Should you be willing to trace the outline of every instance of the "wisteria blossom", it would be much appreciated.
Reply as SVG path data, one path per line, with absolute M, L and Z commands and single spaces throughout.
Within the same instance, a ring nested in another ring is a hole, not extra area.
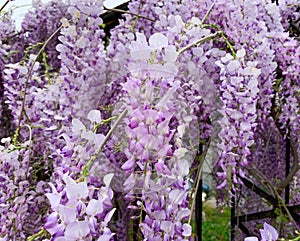
M 274 241 L 278 240 L 278 233 L 276 229 L 272 226 L 265 222 L 264 224 L 264 228 L 263 229 L 259 229 L 261 237 L 261 241 Z M 260 240 L 256 237 L 248 237 L 243 240 L 245 241 L 256 241 Z
M 201 170 L 205 161 L 209 164 L 217 180 L 216 190 L 219 202 L 234 205 L 237 215 L 268 211 L 272 205 L 244 185 L 245 178 L 279 202 L 275 214 L 281 213 L 274 227 L 264 222 L 262 230 L 257 228 L 261 220 L 242 223 L 254 237 L 236 232 L 235 239 L 250 241 L 276 241 L 281 235 L 287 239 L 299 225 L 298 220 L 291 220 L 296 215 L 286 215 L 285 205 L 299 205 L 299 174 L 300 98 L 299 89 L 300 53 L 299 40 L 300 6 L 298 0 L 263 1 L 243 0 L 184 0 L 157 1 L 153 0 L 132 0 L 126 3 L 127 11 L 107 9 L 101 0 L 76 0 L 62 1 L 54 0 L 45 4 L 34 0 L 32 8 L 25 16 L 20 31 L 16 30 L 11 14 L 5 3 L 1 5 L 0 24 L 0 240 L 96 241 L 131 240 L 175 241 L 197 239 L 195 208 L 198 204 L 197 195 L 200 191 Z M 117 12 L 123 17 L 107 21 L 110 16 L 116 16 Z M 290 192 L 284 191 L 288 185 Z
M 88 185 L 86 181 L 80 182 L 76 182 L 66 173 L 63 177 L 65 186 L 60 193 L 50 182 L 49 184 L 52 188 L 52 193 L 47 193 L 46 195 L 50 203 L 53 212 L 48 216 L 44 227 L 51 235 L 56 240 L 92 240 L 93 237 L 97 237 L 97 240 L 102 240 L 106 239 L 108 240 L 114 235 L 107 226 L 112 217 L 115 210 L 112 206 L 111 201 L 113 197 L 113 193 L 109 186 L 101 187 L 99 191 L 89 190 Z

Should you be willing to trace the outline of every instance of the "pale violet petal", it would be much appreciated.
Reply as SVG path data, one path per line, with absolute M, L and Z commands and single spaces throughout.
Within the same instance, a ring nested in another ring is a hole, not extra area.
M 192 227 L 188 224 L 187 223 L 183 224 L 182 228 L 183 230 L 182 235 L 186 237 L 191 236 L 192 231 Z
M 257 237 L 247 237 L 243 240 L 246 241 L 259 241 Z
M 61 199 L 61 197 L 57 194 L 51 193 L 47 193 L 45 194 L 49 201 L 51 205 L 51 208 L 56 211 Z
M 88 204 L 87 208 L 86 209 L 86 214 L 91 215 L 89 216 L 94 216 L 98 214 L 101 214 L 103 211 L 103 202 L 101 200 L 91 199 Z
M 112 234 L 105 234 L 100 236 L 97 241 L 110 241 L 111 239 L 114 235 L 114 233 L 110 233 Z
M 87 117 L 93 124 L 93 122 L 97 123 L 100 123 L 101 121 L 101 112 L 98 110 L 92 110 L 88 113 Z
M 236 56 L 238 59 L 245 58 L 243 57 L 247 54 L 246 53 L 245 49 L 241 48 L 243 49 L 239 49 L 236 54 Z
M 136 35 L 136 42 L 141 43 L 147 43 L 147 41 L 145 35 L 141 33 L 137 32 Z
M 68 185 L 71 184 L 76 184 L 76 182 L 70 177 L 68 172 L 64 174 L 62 179 L 64 180 L 62 181 L 66 182 L 64 183 Z
M 116 209 L 117 208 L 113 208 L 110 212 L 108 212 L 104 219 L 103 223 L 106 225 L 109 223 Z
M 61 219 L 66 226 L 68 224 L 75 221 L 76 220 L 76 216 L 77 212 L 75 207 L 69 207 L 62 205 L 58 205 L 58 212 Z
M 73 119 L 72 122 L 72 132 L 78 134 L 80 134 L 82 130 L 86 129 L 82 122 L 78 119 Z
M 85 237 L 90 233 L 90 231 L 89 227 L 88 222 L 84 221 L 76 221 L 67 225 L 65 232 L 65 236 L 68 238 L 73 238 L 77 240 L 80 240 Z
M 105 138 L 105 136 L 101 134 L 96 134 L 95 136 L 94 143 L 96 146 L 100 146 L 103 142 Z
M 169 62 L 175 62 L 178 56 L 178 52 L 176 51 L 176 47 L 171 45 L 170 45 L 166 47 L 165 50 L 164 61 Z
M 104 176 L 103 181 L 106 187 L 110 187 L 109 186 L 114 175 L 114 173 L 110 173 L 108 174 L 107 174 Z
M 168 41 L 167 37 L 160 33 L 156 33 L 152 35 L 149 39 L 149 43 L 150 47 L 154 48 L 155 49 L 160 49 L 164 47 L 168 46 Z
M 83 199 L 87 197 L 89 192 L 88 189 L 87 183 L 85 182 L 79 182 L 81 183 L 70 184 L 66 186 L 66 192 L 68 199 L 79 199 L 83 198 Z
M 189 170 L 190 166 L 188 161 L 186 160 L 178 160 L 178 164 L 181 177 L 182 176 L 187 176 L 189 174 Z

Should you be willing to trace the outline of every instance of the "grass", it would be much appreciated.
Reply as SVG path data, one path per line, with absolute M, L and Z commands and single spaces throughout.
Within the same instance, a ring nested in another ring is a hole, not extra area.
M 207 221 L 203 220 L 202 225 L 202 240 L 205 241 L 229 241 L 230 225 L 230 209 L 227 207 L 221 209 L 219 208 L 216 209 L 209 207 L 204 206 L 203 209 L 206 215 L 206 220 Z

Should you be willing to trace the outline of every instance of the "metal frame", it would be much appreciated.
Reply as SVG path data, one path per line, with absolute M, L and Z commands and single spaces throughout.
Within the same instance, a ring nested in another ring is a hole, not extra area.
M 278 200 L 268 193 L 260 188 L 248 179 L 240 177 L 240 179 L 247 188 L 254 192 L 274 207 L 270 210 L 259 212 L 241 215 L 236 216 L 236 202 L 235 198 L 232 198 L 231 215 L 231 233 L 230 240 L 234 240 L 235 236 L 235 230 L 236 226 L 245 234 L 248 236 L 252 236 L 251 232 L 248 230 L 244 224 L 245 222 L 267 218 L 274 218 L 278 216 L 275 211 L 279 208 L 279 204 Z M 291 206 L 289 205 L 290 201 L 290 188 L 288 184 L 285 189 L 284 204 L 290 213 L 294 220 L 300 221 L 300 215 L 297 214 L 300 212 L 300 205 L 295 205 Z M 291 158 L 291 145 L 290 140 L 288 135 L 285 142 L 286 150 L 286 154 L 285 152 L 286 160 L 286 165 L 285 176 L 289 175 L 290 166 Z M 282 208 L 282 212 L 286 214 L 286 210 Z

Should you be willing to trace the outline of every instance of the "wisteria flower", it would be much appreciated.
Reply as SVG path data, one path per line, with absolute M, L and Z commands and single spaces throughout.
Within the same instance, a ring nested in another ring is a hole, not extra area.
M 264 224 L 264 228 L 262 229 L 260 229 L 261 239 L 262 237 L 261 241 L 276 241 L 278 238 L 278 233 L 276 229 L 272 226 L 265 222 Z
M 278 240 L 278 233 L 276 229 L 272 226 L 265 222 L 264 224 L 264 228 L 259 230 L 261 235 L 261 241 L 274 241 Z M 247 237 L 243 240 L 246 241 L 259 241 L 259 239 L 258 238 L 253 236 L 254 237 Z
M 109 186 L 110 181 L 113 176 L 112 173 L 105 177 L 105 187 L 101 187 L 99 191 L 89 190 L 87 181 L 77 182 L 70 177 L 68 173 L 64 173 L 63 178 L 65 185 L 61 191 L 57 191 L 53 184 L 49 184 L 52 188 L 52 193 L 47 193 L 46 195 L 50 202 L 53 211 L 47 218 L 44 228 L 54 237 L 58 237 L 59 238 L 54 240 L 68 241 L 66 240 L 82 240 L 89 236 L 89 237 L 97 235 L 102 239 L 110 237 L 114 235 L 107 227 L 107 226 L 113 215 L 116 209 L 111 209 L 111 201 L 113 197 L 112 191 Z
M 246 241 L 259 241 L 258 238 L 253 236 L 254 237 L 247 237 L 243 240 Z

